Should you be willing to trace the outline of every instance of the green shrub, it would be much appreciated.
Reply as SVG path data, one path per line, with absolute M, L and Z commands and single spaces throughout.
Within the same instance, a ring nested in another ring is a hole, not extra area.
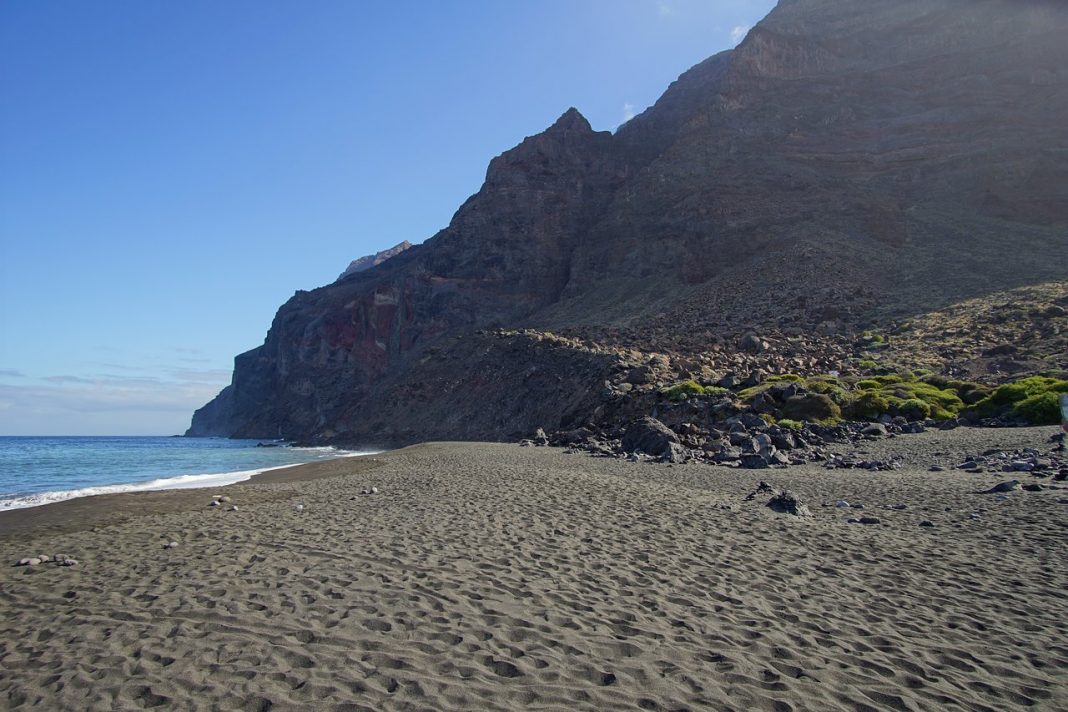
M 673 402 L 678 402 L 683 401 L 692 396 L 705 395 L 706 389 L 695 381 L 691 380 L 687 380 L 676 384 L 661 391 L 663 395 Z
M 798 430 L 802 429 L 803 425 L 801 422 L 786 418 L 778 420 L 777 425 L 782 428 L 790 430 Z
M 744 389 L 738 392 L 738 398 L 743 401 L 749 401 L 756 397 L 758 394 L 766 392 L 776 385 L 775 383 L 765 382 L 764 383 Z
M 964 403 L 955 392 L 948 390 L 942 390 L 932 385 L 921 382 L 896 384 L 884 390 L 884 392 L 901 401 L 918 400 L 929 406 L 929 417 L 941 420 L 951 419 L 964 408 Z M 897 404 L 898 409 L 902 408 L 902 403 Z
M 790 373 L 782 374 L 768 377 L 765 382 L 770 383 L 797 382 L 803 382 L 805 379 L 796 374 Z
M 993 390 L 990 394 L 975 404 L 975 409 L 980 415 L 987 417 L 1010 413 L 1036 424 L 1045 424 L 1059 422 L 1059 414 L 1051 420 L 1047 417 L 1050 402 L 1056 404 L 1058 394 L 1068 393 L 1068 381 L 1042 376 L 1033 376 L 1015 382 L 1002 385 Z
M 938 374 L 926 374 L 928 375 L 917 376 L 918 380 L 935 386 L 941 389 L 950 388 L 955 381 L 946 376 Z
M 967 405 L 974 405 L 990 395 L 993 389 L 987 385 L 972 383 L 964 383 L 958 387 L 954 387 L 962 401 Z
M 950 419 L 965 408 L 965 402 L 956 391 L 947 386 L 951 384 L 980 388 L 977 384 L 967 384 L 963 382 L 953 382 L 941 376 L 925 376 L 921 381 L 911 372 L 875 376 L 857 381 L 848 401 L 843 404 L 847 413 L 856 419 L 873 420 L 885 414 L 901 415 L 914 419 L 931 417 L 939 419 Z
M 848 392 L 840 384 L 837 380 L 832 377 L 818 377 L 809 379 L 805 383 L 805 388 L 810 391 L 823 394 L 828 396 L 834 401 L 840 405 L 848 401 L 849 397 Z
M 704 386 L 704 395 L 709 396 L 720 396 L 728 394 L 731 392 L 729 389 L 723 387 L 715 386 Z
M 866 390 L 855 397 L 847 406 L 847 411 L 852 418 L 863 420 L 873 420 L 890 411 L 891 405 L 890 401 L 877 390 Z
M 769 425 L 776 425 L 777 423 L 776 418 L 772 415 L 768 413 L 764 413 L 759 416 L 766 423 Z
M 950 390 L 955 392 L 965 405 L 972 405 L 989 395 L 991 391 L 990 387 L 977 383 L 959 380 L 936 374 L 927 373 L 921 376 L 920 380 L 941 390 Z
M 839 405 L 828 396 L 824 394 L 812 393 L 804 393 L 788 398 L 783 408 L 783 416 L 788 419 L 795 420 L 816 422 L 824 424 L 834 424 L 840 421 L 842 416 L 842 411 Z
M 867 359 L 862 359 L 857 362 L 858 367 L 869 371 L 873 371 L 879 368 L 878 363 L 873 360 Z
M 911 398 L 901 402 L 897 407 L 898 414 L 910 420 L 924 420 L 932 416 L 932 407 L 926 402 L 918 398 Z
M 1060 423 L 1062 418 L 1059 401 L 1060 393 L 1048 391 L 1035 395 L 1029 396 L 1015 405 L 1013 409 L 1013 414 L 1034 425 L 1056 425 Z

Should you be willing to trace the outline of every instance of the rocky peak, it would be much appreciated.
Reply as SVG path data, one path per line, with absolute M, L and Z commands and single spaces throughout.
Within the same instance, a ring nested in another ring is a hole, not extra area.
M 609 131 L 595 132 L 585 117 L 576 108 L 570 108 L 543 132 L 525 139 L 517 146 L 493 159 L 488 168 L 484 190 L 490 190 L 537 186 L 543 189 L 547 183 L 558 184 L 561 180 L 570 181 L 580 174 L 590 173 L 591 164 L 599 164 L 611 153 L 612 135 Z
M 576 132 L 584 134 L 589 134 L 593 133 L 592 128 L 587 119 L 574 107 L 569 107 L 545 133 L 554 135 L 566 132 Z
M 339 274 L 338 281 L 351 274 L 364 271 L 380 264 L 386 260 L 399 254 L 411 248 L 412 244 L 409 241 L 405 240 L 400 243 L 386 250 L 381 251 L 371 255 L 364 256 L 352 261 L 343 273 Z

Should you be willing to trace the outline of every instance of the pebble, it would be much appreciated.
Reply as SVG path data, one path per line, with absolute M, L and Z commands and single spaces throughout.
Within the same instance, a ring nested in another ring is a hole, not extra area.
M 371 491 L 372 494 L 377 494 L 379 491 L 377 487 L 376 486 L 372 486 L 370 491 Z
M 61 566 L 68 567 L 75 566 L 79 563 L 77 560 L 68 558 L 58 563 Z
M 217 507 L 220 506 L 220 502 L 217 500 L 212 500 L 209 506 L 213 507 Z
M 838 508 L 849 508 L 850 506 L 849 502 L 843 499 L 841 499 L 836 502 L 835 507 Z
M 935 525 L 932 521 L 928 520 L 924 520 L 920 522 L 919 526 L 922 527 L 928 528 L 935 527 Z
M 228 496 L 222 496 L 219 501 L 220 501 L 224 503 L 230 503 L 232 499 Z
M 298 504 L 294 507 L 297 512 L 302 512 L 304 509 L 304 505 L 302 504 Z
M 239 510 L 238 506 L 234 505 L 230 507 L 228 511 L 239 511 Z
M 868 525 L 877 525 L 881 523 L 880 519 L 873 517 L 863 517 L 858 520 L 859 524 Z
M 164 544 L 163 547 L 165 549 L 171 549 L 175 548 L 179 546 L 179 543 L 176 541 L 171 541 L 171 542 Z
M 934 472 L 941 472 L 945 471 L 946 468 L 942 466 L 936 465 L 932 465 L 929 469 L 929 471 Z
M 37 558 L 24 558 L 17 561 L 15 565 L 18 566 L 34 566 L 40 564 L 41 560 Z

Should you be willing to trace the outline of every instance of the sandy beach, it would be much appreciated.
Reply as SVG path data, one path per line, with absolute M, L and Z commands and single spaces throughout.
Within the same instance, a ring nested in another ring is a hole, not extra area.
M 916 710 L 1068 709 L 1068 507 L 1066 490 L 977 495 L 1008 476 L 926 469 L 989 448 L 1045 447 L 1053 428 L 932 432 L 872 442 L 872 457 L 898 453 L 905 466 L 897 471 L 828 470 L 815 465 L 757 472 L 710 466 L 635 463 L 512 444 L 433 443 L 365 458 L 342 459 L 281 470 L 220 490 L 189 490 L 100 496 L 0 514 L 0 709 L 124 710 L 148 707 L 189 710 L 507 710 L 515 709 Z M 795 491 L 813 511 L 809 519 L 773 513 L 764 494 L 745 501 L 760 480 Z M 11 566 L 18 558 L 60 552 L 78 560 L 78 566 Z M 213 494 L 225 494 L 239 510 L 208 506 Z M 877 525 L 846 524 L 857 516 L 877 517 Z M 839 498 L 865 508 L 836 508 Z M 1061 484 L 1017 474 L 1023 481 Z

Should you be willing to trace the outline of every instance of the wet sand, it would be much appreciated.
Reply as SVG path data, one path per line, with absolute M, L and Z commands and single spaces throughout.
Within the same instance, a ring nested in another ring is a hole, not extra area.
M 1068 709 L 1068 508 L 1065 491 L 975 495 L 1007 476 L 926 471 L 921 462 L 952 458 L 992 439 L 1040 447 L 1053 428 L 995 432 L 961 430 L 873 442 L 873 453 L 906 451 L 908 467 L 891 473 L 811 467 L 759 471 L 625 462 L 515 445 L 434 443 L 364 458 L 342 459 L 278 470 L 227 488 L 107 495 L 0 513 L 0 708 L 244 710 L 603 709 L 936 710 Z M 799 493 L 815 515 L 806 519 L 772 513 L 765 496 L 744 500 L 760 479 Z M 60 552 L 79 560 L 78 566 L 11 567 L 21 557 Z M 208 506 L 213 494 L 227 494 L 240 511 Z M 822 507 L 840 498 L 865 505 L 863 510 Z M 846 524 L 855 516 L 877 516 L 879 525 Z

